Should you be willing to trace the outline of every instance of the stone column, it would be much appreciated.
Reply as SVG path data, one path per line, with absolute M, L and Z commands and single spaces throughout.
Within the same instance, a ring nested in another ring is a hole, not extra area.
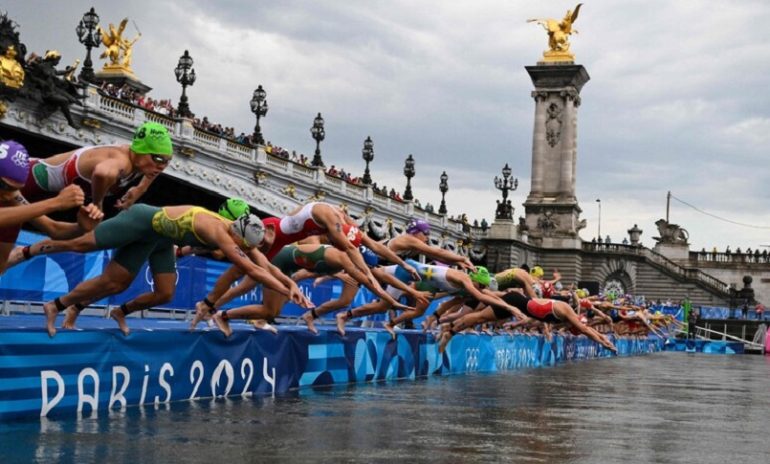
M 586 225 L 579 218 L 581 210 L 577 203 L 575 188 L 576 184 L 577 132 L 577 108 L 580 103 L 579 91 L 589 78 L 584 66 L 566 62 L 561 64 L 540 63 L 536 66 L 525 67 L 535 87 L 532 95 L 535 101 L 535 114 L 533 134 L 533 141 L 531 190 L 525 203 L 525 222 L 528 229 L 530 242 L 546 248 L 579 248 L 582 244 L 577 232 Z
M 531 168 L 532 172 L 531 179 L 531 189 L 530 196 L 541 196 L 544 188 L 543 182 L 545 166 L 544 165 L 544 148 L 542 144 L 545 139 L 545 107 L 542 103 L 547 96 L 547 93 L 534 91 L 531 96 L 536 100 L 535 115 L 535 122 L 533 130 L 532 159 Z

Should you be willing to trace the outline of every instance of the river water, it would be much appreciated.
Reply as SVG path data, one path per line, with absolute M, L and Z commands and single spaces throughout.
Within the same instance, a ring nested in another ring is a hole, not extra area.
M 723 462 L 770 463 L 770 357 L 744 355 L 720 356 L 676 352 L 635 357 L 592 360 L 500 374 L 458 376 L 311 391 L 285 397 L 207 401 L 138 408 L 87 419 L 48 419 L 0 425 L 0 462 L 99 462 L 164 463 L 175 462 L 220 464 L 246 462 L 402 462 L 643 463 L 719 463 Z

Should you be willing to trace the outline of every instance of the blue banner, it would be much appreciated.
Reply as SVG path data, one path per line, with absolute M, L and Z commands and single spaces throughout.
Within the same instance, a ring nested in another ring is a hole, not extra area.
M 0 300 L 43 302 L 49 301 L 70 291 L 81 282 L 100 275 L 112 256 L 112 251 L 105 250 L 91 253 L 62 253 L 38 257 L 13 267 L 0 277 Z M 229 267 L 229 263 L 193 256 L 177 259 L 177 284 L 175 297 L 162 308 L 180 310 L 193 310 L 196 302 L 201 300 L 211 289 L 219 276 Z M 127 290 L 123 292 L 93 303 L 93 305 L 118 305 L 152 289 L 153 285 L 152 275 L 146 263 Z M 343 285 L 338 281 L 326 281 L 317 287 L 313 287 L 311 279 L 298 283 L 303 292 L 317 305 L 339 296 Z M 227 304 L 224 308 L 260 303 L 262 299 L 262 288 L 259 287 Z M 17 244 L 27 245 L 43 239 L 41 235 L 22 231 Z M 283 311 L 283 316 L 297 316 L 303 313 L 303 309 L 293 304 L 287 304 Z M 360 304 L 371 300 L 371 293 L 362 290 L 356 300 Z
M 277 335 L 253 329 L 245 324 L 234 324 L 235 331 L 228 340 L 218 331 L 188 332 L 181 321 L 143 321 L 147 328 L 134 330 L 127 338 L 114 328 L 77 331 L 61 331 L 52 340 L 42 329 L 22 329 L 9 327 L 40 326 L 42 316 L 11 316 L 3 319 L 0 331 L 0 421 L 16 417 L 97 412 L 134 405 L 194 399 L 257 394 L 277 394 L 304 387 L 354 383 L 475 372 L 495 372 L 520 368 L 552 365 L 556 362 L 610 356 L 609 352 L 584 337 L 556 336 L 549 342 L 540 336 L 524 335 L 507 336 L 457 335 L 443 355 L 439 354 L 434 336 L 416 331 L 402 331 L 394 341 L 385 331 L 351 328 L 345 337 L 324 329 L 316 336 L 301 328 L 283 326 Z M 662 341 L 654 337 L 641 340 L 615 340 L 622 356 L 662 350 Z
M 669 351 L 678 351 L 697 352 L 713 354 L 743 354 L 745 350 L 743 342 L 711 340 L 695 339 L 671 339 L 665 342 L 664 350 Z

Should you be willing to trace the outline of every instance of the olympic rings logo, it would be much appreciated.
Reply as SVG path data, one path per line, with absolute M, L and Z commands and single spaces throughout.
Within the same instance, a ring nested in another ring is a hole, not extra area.
M 466 372 L 474 372 L 478 370 L 479 364 L 478 358 L 480 350 L 477 348 L 466 348 Z
M 152 272 L 149 266 L 147 266 L 145 270 L 145 281 L 150 287 L 153 292 L 155 291 L 155 286 Z M 176 277 L 175 282 L 175 286 L 178 284 L 179 280 L 179 271 L 175 270 Z

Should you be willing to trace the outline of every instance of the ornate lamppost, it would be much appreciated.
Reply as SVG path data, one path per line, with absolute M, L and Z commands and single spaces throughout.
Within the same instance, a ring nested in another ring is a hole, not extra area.
M 316 147 L 314 156 L 311 164 L 315 167 L 325 167 L 321 157 L 320 144 L 325 138 L 324 121 L 322 117 L 320 111 L 317 116 L 314 120 L 313 125 L 310 130 L 311 134 L 313 138 L 316 142 Z
M 596 199 L 596 201 L 598 205 L 598 215 L 597 228 L 598 226 L 597 234 L 598 240 L 601 241 L 601 201 L 600 199 Z
M 410 180 L 415 174 L 415 162 L 412 154 L 410 154 L 405 161 L 403 172 L 407 179 L 407 183 L 403 198 L 404 200 L 409 201 L 413 200 L 413 196 L 411 188 Z
M 448 212 L 447 211 L 445 200 L 445 195 L 448 190 L 448 176 L 444 170 L 440 177 L 440 181 L 439 188 L 441 192 L 442 196 L 441 202 L 438 213 L 444 215 Z
M 362 158 L 365 160 L 366 164 L 365 172 L 363 178 L 363 185 L 371 185 L 372 181 L 369 168 L 369 163 L 373 161 L 374 157 L 373 142 L 370 136 L 367 136 L 362 151 Z
M 193 60 L 189 53 L 187 49 L 180 58 L 177 66 L 175 69 L 176 80 L 181 84 L 183 89 L 177 110 L 179 116 L 184 117 L 192 116 L 189 106 L 186 94 L 186 87 L 193 85 L 196 79 L 195 70 L 192 68 L 193 64 Z
M 513 219 L 513 208 L 511 202 L 508 198 L 508 192 L 517 190 L 518 184 L 518 178 L 512 178 L 512 171 L 507 162 L 502 170 L 503 178 L 495 176 L 494 181 L 495 187 L 502 192 L 503 197 L 502 202 L 497 199 L 496 219 Z
M 256 116 L 257 120 L 254 133 L 254 144 L 264 145 L 264 139 L 262 135 L 259 122 L 261 117 L 264 117 L 267 113 L 269 108 L 266 99 L 266 93 L 260 84 L 257 89 L 254 91 L 253 96 L 250 102 L 251 110 Z
M 78 79 L 82 81 L 93 82 L 95 77 L 91 55 L 91 48 L 98 48 L 102 39 L 98 29 L 99 17 L 92 6 L 91 9 L 83 15 L 83 17 L 76 28 L 76 32 L 79 42 L 87 48 L 87 53 L 82 70 L 79 74 Z

